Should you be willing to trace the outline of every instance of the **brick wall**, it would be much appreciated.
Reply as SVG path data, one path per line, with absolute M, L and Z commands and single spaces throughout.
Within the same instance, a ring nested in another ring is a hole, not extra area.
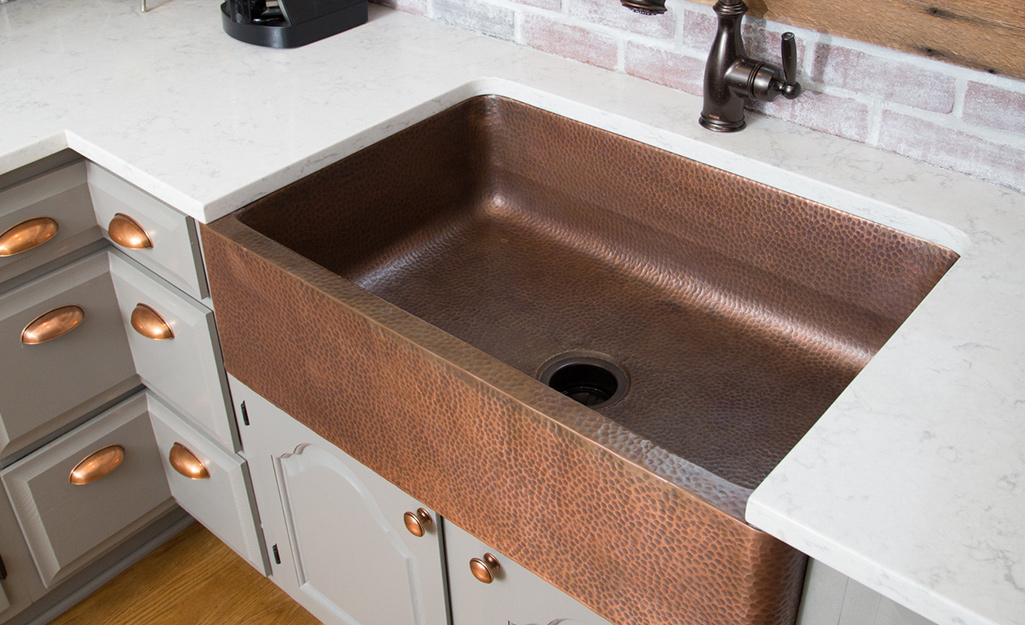
M 745 17 L 745 42 L 750 55 L 778 62 L 780 34 L 790 29 L 798 35 L 799 79 L 806 91 L 798 100 L 756 104 L 752 107 L 763 113 L 1025 192 L 1025 83 L 858 42 Z M 654 82 L 700 96 L 703 69 L 715 28 L 715 16 L 709 7 L 680 0 L 667 0 L 668 12 L 660 16 L 640 16 L 624 8 L 615 0 L 374 0 L 382 4 L 491 36 Z

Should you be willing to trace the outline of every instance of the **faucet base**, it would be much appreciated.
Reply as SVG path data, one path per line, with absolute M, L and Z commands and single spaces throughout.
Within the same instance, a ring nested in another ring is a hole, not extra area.
M 706 129 L 723 133 L 739 131 L 746 127 L 746 122 L 743 118 L 738 121 L 725 121 L 708 116 L 707 117 L 703 112 L 699 118 L 699 124 Z

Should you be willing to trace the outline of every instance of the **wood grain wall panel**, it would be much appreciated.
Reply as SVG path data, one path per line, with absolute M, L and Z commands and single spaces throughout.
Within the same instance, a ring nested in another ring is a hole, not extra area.
M 1025 79 L 1025 3 L 1021 0 L 746 0 L 750 10 L 749 15 L 921 55 L 996 74 Z M 703 4 L 713 5 L 716 0 L 695 0 Z

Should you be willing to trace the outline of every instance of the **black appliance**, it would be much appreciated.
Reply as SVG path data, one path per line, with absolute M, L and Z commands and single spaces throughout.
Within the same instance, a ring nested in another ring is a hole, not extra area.
M 367 19 L 367 0 L 226 0 L 221 5 L 222 24 L 226 33 L 232 37 L 251 44 L 277 48 L 292 48 L 302 46 L 365 23 Z

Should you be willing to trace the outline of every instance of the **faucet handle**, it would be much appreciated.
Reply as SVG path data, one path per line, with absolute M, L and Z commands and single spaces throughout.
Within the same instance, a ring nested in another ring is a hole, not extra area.
M 802 87 L 796 81 L 797 67 L 796 69 L 797 60 L 796 39 L 793 32 L 786 32 L 782 35 L 781 44 L 781 54 L 782 60 L 783 82 L 779 86 L 781 94 L 788 99 L 794 99 L 799 96 L 802 91 Z

